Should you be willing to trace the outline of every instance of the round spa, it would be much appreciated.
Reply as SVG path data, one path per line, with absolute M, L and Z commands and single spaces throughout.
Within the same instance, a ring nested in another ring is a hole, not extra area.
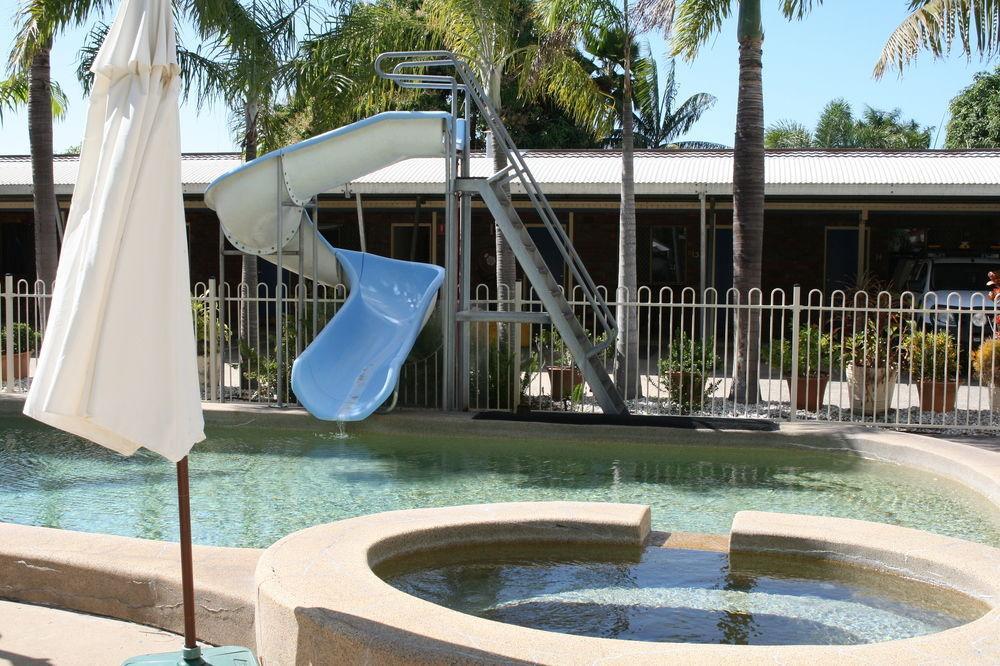
M 909 529 L 854 520 L 756 512 L 738 512 L 728 539 L 650 532 L 650 509 L 639 505 L 552 502 L 500 504 L 389 512 L 310 528 L 284 538 L 265 552 L 257 568 L 259 650 L 272 663 L 485 663 L 661 663 L 667 659 L 721 663 L 845 663 L 892 663 L 909 656 L 930 660 L 946 656 L 955 663 L 990 663 L 1000 651 L 1000 580 L 1000 551 L 989 546 Z

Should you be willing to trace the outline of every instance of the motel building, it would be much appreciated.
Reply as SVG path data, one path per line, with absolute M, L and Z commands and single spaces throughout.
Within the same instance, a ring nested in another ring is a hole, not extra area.
M 928 257 L 995 258 L 1000 252 L 1000 151 L 928 151 L 780 150 L 767 152 L 763 289 L 792 288 L 831 290 L 856 286 L 860 277 L 899 289 L 915 287 L 921 263 Z M 637 246 L 638 283 L 651 288 L 714 287 L 722 291 L 732 285 L 732 151 L 725 150 L 691 151 L 660 150 L 636 152 Z M 360 250 L 362 227 L 367 251 L 399 258 L 444 264 L 444 165 L 442 159 L 408 159 L 323 195 L 318 202 L 321 233 L 335 246 Z M 525 151 L 526 159 L 596 283 L 612 289 L 616 286 L 620 152 L 604 150 Z M 231 283 L 239 281 L 239 256 L 220 253 L 220 231 L 216 215 L 204 204 L 203 195 L 210 182 L 241 163 L 238 153 L 184 154 L 182 168 L 189 234 L 192 283 L 220 277 Z M 0 273 L 30 280 L 34 278 L 31 168 L 28 156 L 0 156 Z M 472 284 L 492 285 L 495 259 L 492 219 L 480 202 L 473 202 Z M 568 271 L 544 228 L 532 225 L 533 210 L 515 182 L 511 193 L 551 269 L 570 287 Z M 57 156 L 55 164 L 56 191 L 64 220 L 78 169 L 76 156 Z M 480 155 L 473 159 L 473 176 L 489 176 L 492 160 Z M 268 281 L 270 266 L 262 263 L 262 280 Z

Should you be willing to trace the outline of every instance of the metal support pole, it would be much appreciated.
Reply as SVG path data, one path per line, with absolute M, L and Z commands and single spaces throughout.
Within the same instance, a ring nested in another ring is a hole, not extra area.
M 471 194 L 462 191 L 460 203 L 461 244 L 461 288 L 459 310 L 464 312 L 469 310 L 471 290 L 472 223 L 471 216 Z M 458 408 L 464 411 L 469 410 L 470 356 L 470 322 L 462 321 L 459 327 L 460 345 L 458 362 L 459 382 L 459 401 Z M 470 133 L 470 120 L 471 102 L 467 93 L 464 99 L 464 123 L 463 150 L 459 156 L 460 176 L 467 179 L 470 175 L 470 164 L 469 155 L 471 138 Z
M 516 412 L 521 402 L 522 370 L 522 359 L 521 355 L 522 341 L 522 329 L 523 325 L 519 323 L 514 323 L 514 330 L 513 340 L 514 348 L 514 389 L 516 392 L 515 398 L 512 402 L 510 410 Z M 520 312 L 522 308 L 522 281 L 515 281 L 513 310 L 516 313 Z
M 225 266 L 226 253 L 225 249 L 226 239 L 223 227 L 219 220 L 219 247 L 218 296 L 218 320 L 221 331 L 225 331 L 227 323 L 226 283 Z M 228 355 L 224 340 L 224 344 L 220 354 L 220 358 L 223 370 L 221 382 L 225 383 L 225 360 Z M 240 383 L 239 373 L 237 373 L 237 389 Z M 237 340 L 237 350 L 239 348 Z M 237 338 L 239 333 L 237 329 Z M 237 361 L 239 355 L 237 352 Z
M 867 239 L 868 209 L 863 209 L 860 214 L 858 228 L 857 268 L 856 283 L 860 284 L 867 270 Z
M 457 164 L 456 129 L 457 89 L 453 84 L 451 103 L 452 114 L 445 126 L 445 139 L 447 143 L 445 238 L 445 297 L 442 304 L 443 310 L 443 395 L 442 406 L 444 410 L 456 410 L 456 381 L 457 377 L 456 356 L 456 317 L 458 305 L 458 228 L 456 210 L 456 177 L 455 172 Z
M 295 356 L 297 357 L 302 353 L 303 347 L 303 334 L 302 330 L 303 320 L 303 314 L 305 306 L 305 273 L 304 236 L 302 232 L 301 221 L 301 216 L 299 220 L 298 247 L 298 276 L 296 281 L 295 294 L 296 311 L 295 314 Z M 305 208 L 300 210 L 300 216 L 306 214 Z M 315 275 L 315 266 L 312 267 Z
M 12 392 L 14 385 L 14 344 L 15 340 L 14 323 L 14 277 L 8 273 L 4 279 L 4 315 L 5 347 L 4 352 L 6 381 L 4 385 L 4 392 Z
M 313 231 L 312 258 L 312 268 L 313 272 L 312 285 L 312 340 L 318 335 L 318 304 L 319 300 L 318 291 L 319 287 L 318 272 L 318 249 L 322 237 L 319 227 L 318 197 L 314 197 L 311 203 L 311 209 L 306 209 L 312 223 Z
M 219 332 L 217 312 L 217 284 L 215 278 L 210 278 L 207 297 L 208 315 L 209 359 L 209 400 L 216 403 L 219 398 L 219 364 L 218 341 L 220 337 Z
M 355 195 L 356 210 L 358 226 L 360 249 L 362 252 L 366 252 L 366 242 L 363 212 L 363 204 L 361 194 L 356 192 Z M 318 214 L 317 216 L 317 229 L 318 227 Z
M 702 189 L 699 195 L 699 295 L 698 302 L 704 302 L 704 296 L 707 285 L 707 254 L 708 250 L 707 235 L 706 190 Z
M 282 228 L 283 208 L 284 198 L 282 193 L 285 188 L 283 173 L 283 157 L 279 153 L 276 174 L 276 282 L 275 296 L 276 364 L 276 406 L 283 407 L 283 362 L 284 356 L 283 341 L 283 314 L 284 300 L 283 285 Z
M 798 381 L 798 364 L 800 346 L 799 341 L 799 333 L 801 313 L 801 286 L 797 284 L 793 286 L 791 322 L 792 329 L 791 350 L 791 371 L 788 379 L 790 390 L 790 411 L 789 420 L 793 422 L 796 418 L 796 412 Z

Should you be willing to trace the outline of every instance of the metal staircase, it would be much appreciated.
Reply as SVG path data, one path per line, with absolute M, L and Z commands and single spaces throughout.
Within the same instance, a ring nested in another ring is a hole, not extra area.
M 487 178 L 456 177 L 454 167 L 449 167 L 449 192 L 475 193 L 484 201 L 545 308 L 551 323 L 557 330 L 605 413 L 626 414 L 627 408 L 621 394 L 606 370 L 602 352 L 613 345 L 618 331 L 613 314 L 601 295 L 542 191 L 474 73 L 464 60 L 447 51 L 382 53 L 374 65 L 380 76 L 395 81 L 400 87 L 451 90 L 454 110 L 456 93 L 465 92 L 467 115 L 470 100 L 493 135 L 495 149 L 506 157 L 507 167 Z M 518 182 L 553 240 L 582 295 L 597 327 L 597 339 L 591 339 L 566 299 L 562 289 L 553 276 L 510 199 L 507 186 L 514 181 Z M 449 68 L 455 75 L 427 73 L 431 68 Z M 395 62 L 392 71 L 385 71 L 383 64 L 386 60 Z

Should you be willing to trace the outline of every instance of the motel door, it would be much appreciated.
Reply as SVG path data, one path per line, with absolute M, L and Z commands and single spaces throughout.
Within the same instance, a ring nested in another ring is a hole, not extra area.
M 846 290 L 856 286 L 858 277 L 858 248 L 859 230 L 855 227 L 827 227 L 825 243 L 825 279 L 824 284 L 825 290 L 829 292 L 839 289 Z
M 715 232 L 714 255 L 713 261 L 714 265 L 712 286 L 716 288 L 719 295 L 719 301 L 725 301 L 725 292 L 733 286 L 733 231 L 731 227 L 717 227 Z
M 531 225 L 527 227 L 529 234 L 539 251 L 547 266 L 558 284 L 564 285 L 564 259 L 549 231 L 546 227 L 542 226 Z

